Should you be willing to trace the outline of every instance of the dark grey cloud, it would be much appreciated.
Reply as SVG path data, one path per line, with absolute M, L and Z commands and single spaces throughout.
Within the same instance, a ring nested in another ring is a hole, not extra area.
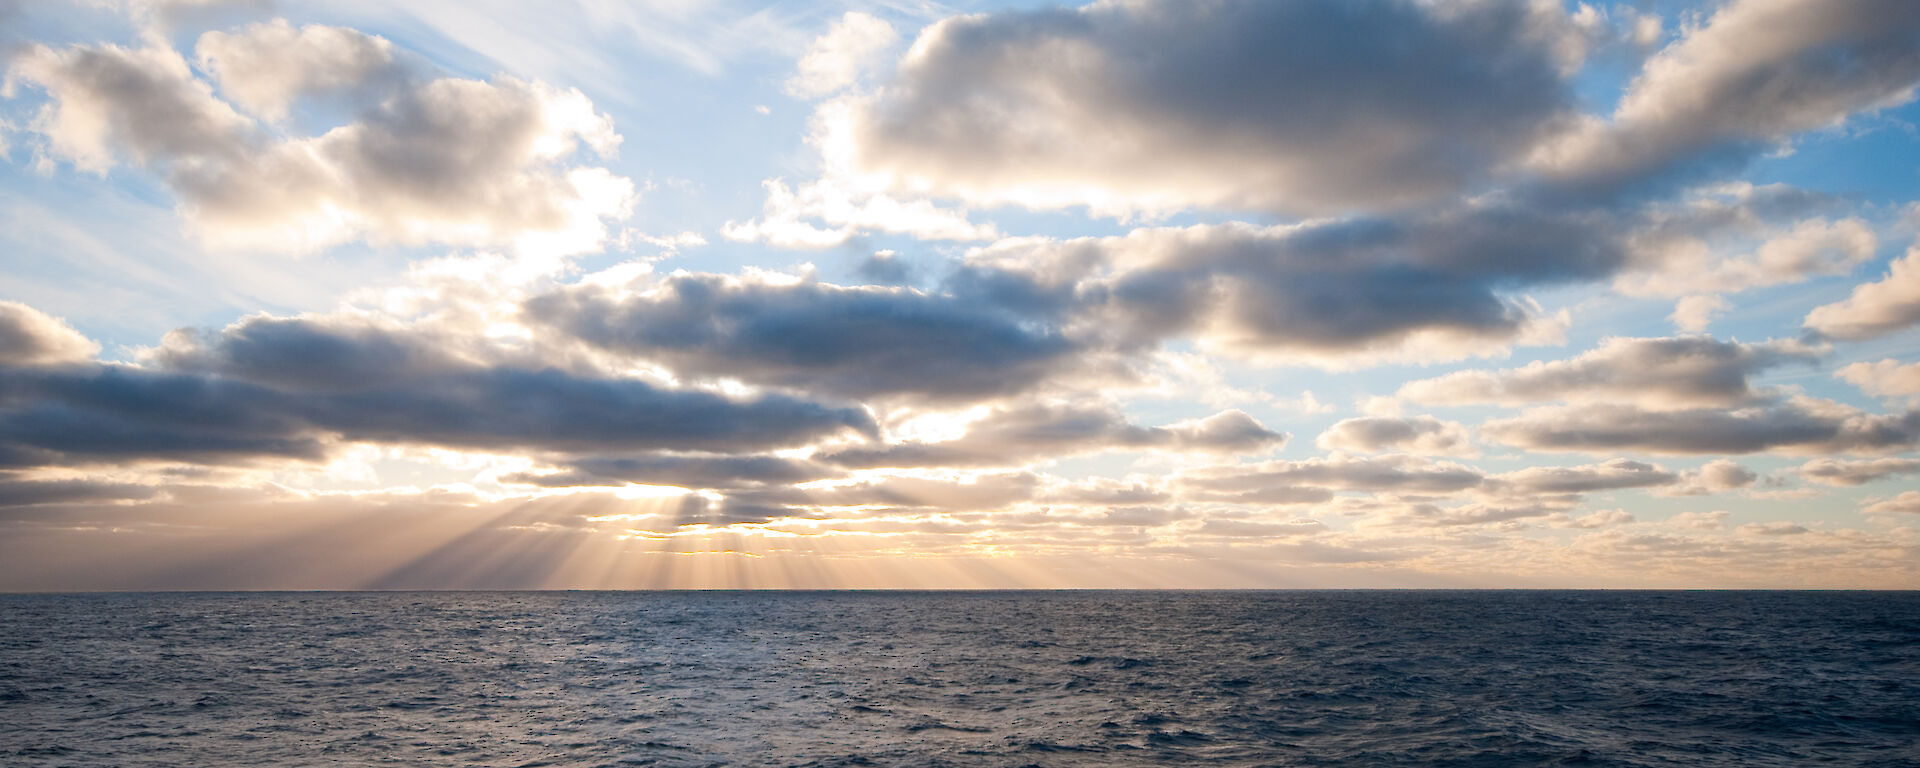
M 584 378 L 557 370 L 480 369 L 415 381 L 406 387 L 308 398 L 298 405 L 309 421 L 348 440 L 401 443 L 424 443 L 481 449 L 525 449 L 579 452 L 649 450 L 749 451 L 801 445 L 814 440 L 856 432 L 875 433 L 871 417 L 861 409 L 832 407 L 781 395 L 737 399 L 703 391 L 667 389 L 631 379 Z
M 1533 450 L 1613 453 L 1627 450 L 1672 454 L 1740 454 L 1773 451 L 1795 453 L 1852 452 L 1882 452 L 1908 449 L 1920 442 L 1920 410 L 1889 414 L 1870 414 L 1827 402 L 1797 400 L 1733 410 L 1703 409 L 1649 411 L 1628 405 L 1592 405 L 1531 411 L 1518 417 L 1487 422 L 1481 428 L 1482 435 L 1502 443 Z
M 280 393 L 251 383 L 185 374 L 162 373 L 117 364 L 52 370 L 0 369 L 0 455 L 18 465 L 166 460 L 236 463 L 267 457 L 318 459 L 326 452 L 323 437 L 299 412 L 296 403 Z
M 593 346 L 662 363 L 685 377 L 734 378 L 756 384 L 847 398 L 903 396 L 936 401 L 983 399 L 1023 392 L 1088 365 L 1089 350 L 1055 328 L 1003 308 L 946 295 L 894 288 L 838 286 L 814 282 L 779 284 L 709 275 L 674 275 L 638 294 L 591 286 L 568 287 L 527 301 L 526 316 L 532 322 L 567 334 Z
M 1279 447 L 1289 436 L 1268 429 L 1242 411 L 1230 410 L 1202 419 L 1158 427 L 1143 427 L 1130 423 L 1122 413 L 1110 406 L 1054 403 L 1000 408 L 968 426 L 966 435 L 949 441 L 903 443 L 875 448 L 856 448 L 837 451 L 819 457 L 823 461 L 844 467 L 972 467 L 1013 466 L 1033 461 L 1106 450 L 1161 450 L 1224 453 L 1248 453 Z
M 289 391 L 336 393 L 390 389 L 418 382 L 473 365 L 455 352 L 462 341 L 416 329 L 352 319 L 299 317 L 283 318 L 263 316 L 249 318 L 212 334 L 185 328 L 171 333 L 155 353 L 155 360 L 166 368 L 229 377 Z
M 1115 209 L 1202 206 L 1321 212 L 1431 200 L 1471 185 L 1520 153 L 1571 114 L 1572 95 L 1565 78 L 1579 35 L 1567 14 L 1548 4 L 1494 1 L 1442 7 L 1408 0 L 1300 0 L 1280 2 L 1200 2 L 1145 1 L 952 17 L 927 29 L 877 96 L 855 107 L 848 127 L 863 170 L 887 172 L 940 192 L 978 199 Z
M 0 507 L 22 507 L 59 504 L 93 503 L 151 499 L 162 490 L 156 486 L 134 483 L 123 483 L 82 478 L 53 480 L 19 478 L 11 473 L 0 473 Z
M 637 380 L 470 360 L 430 350 L 435 336 L 315 319 L 254 318 L 207 337 L 177 335 L 155 357 L 161 368 L 95 364 L 48 367 L 0 367 L 0 460 L 15 466 L 81 462 L 160 460 L 239 462 L 266 457 L 318 459 L 340 440 L 594 454 L 659 451 L 753 452 L 802 445 L 825 438 L 878 434 L 868 412 L 779 395 L 737 398 L 694 389 L 672 389 Z
M 1014 242 L 979 252 L 948 286 L 955 295 L 1053 317 L 1086 335 L 1101 333 L 1117 348 L 1128 350 L 1186 334 L 1230 351 L 1340 364 L 1372 355 L 1456 358 L 1495 349 L 1519 339 L 1554 336 L 1558 322 L 1511 292 L 1524 286 L 1564 283 L 1612 274 L 1627 259 L 1616 231 L 1625 220 L 1610 214 L 1564 214 L 1497 204 L 1391 218 L 1361 218 L 1262 228 L 1241 224 L 1136 230 L 1129 236 L 1061 242 Z

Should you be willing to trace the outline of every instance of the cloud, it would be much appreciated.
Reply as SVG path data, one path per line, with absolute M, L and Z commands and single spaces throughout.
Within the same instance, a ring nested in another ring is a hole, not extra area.
M 575 453 L 676 451 L 751 452 L 801 446 L 818 440 L 877 434 L 878 427 L 863 409 L 827 406 L 788 396 L 730 397 L 702 390 L 669 388 L 634 379 L 579 373 L 453 354 L 431 333 L 372 327 L 352 318 L 314 317 L 295 319 L 261 317 L 244 320 L 213 336 L 179 334 L 150 357 L 158 367 L 95 363 L 48 368 L 0 366 L 0 464 L 23 466 L 174 460 L 240 464 L 267 458 L 319 460 L 341 442 L 435 445 L 466 449 Z
M 621 288 L 575 286 L 533 298 L 526 303 L 527 318 L 539 326 L 564 333 L 594 347 L 663 363 L 682 376 L 726 378 L 832 396 L 859 398 L 905 396 L 941 401 L 963 401 L 1010 395 L 1034 389 L 1050 379 L 1083 371 L 1088 363 L 1085 346 L 1054 329 L 994 306 L 904 288 L 846 287 L 810 281 L 785 282 L 695 274 L 677 274 L 651 284 Z
M 1756 473 L 1732 461 L 1722 459 L 1709 462 L 1693 472 L 1688 473 L 1687 477 L 1690 485 L 1710 491 L 1723 491 L 1751 486 L 1758 478 Z
M 1900 0 L 1734 0 L 1717 9 L 1703 24 L 1691 29 L 1647 61 L 1608 121 L 1595 120 L 1540 149 L 1533 165 L 1566 184 L 1603 190 L 1734 165 L 1798 133 L 1836 125 L 1857 112 L 1874 110 L 1910 101 L 1920 73 L 1920 48 L 1912 44 L 1920 25 L 1920 8 Z
M 278 392 L 244 382 L 147 371 L 127 366 L 109 365 L 45 370 L 0 368 L 0 461 L 0 465 L 23 466 L 177 460 L 216 463 L 243 463 L 260 458 L 319 459 L 325 452 L 324 440 Z
M 239 379 L 287 391 L 336 393 L 413 387 L 449 371 L 468 367 L 471 363 L 460 354 L 460 344 L 476 342 L 361 317 L 285 317 L 253 316 L 210 334 L 184 328 L 171 332 L 149 356 L 166 368 Z
M 1720 295 L 1686 295 L 1677 301 L 1669 319 L 1675 326 L 1677 330 L 1688 333 L 1699 333 L 1705 331 L 1715 316 L 1722 314 L 1731 308 L 1731 304 Z
M 1200 536 L 1213 537 L 1267 539 L 1315 534 L 1326 530 L 1326 526 L 1317 520 L 1307 519 L 1296 519 L 1283 522 L 1271 522 L 1215 518 L 1206 520 L 1192 532 Z
M 1644 296 L 1678 296 L 1710 287 L 1717 292 L 1736 292 L 1762 287 L 1800 282 L 1816 276 L 1843 275 L 1875 256 L 1879 240 L 1867 223 L 1857 217 L 1832 220 L 1814 217 L 1783 223 L 1797 212 L 1793 209 L 1827 204 L 1816 196 L 1791 188 L 1752 189 L 1743 184 L 1717 186 L 1677 205 L 1650 207 L 1636 230 L 1625 237 L 1634 259 L 1631 269 L 1614 281 L 1621 292 Z M 1732 203 L 1710 198 L 1715 193 L 1732 196 Z
M 877 231 L 910 235 L 921 240 L 977 241 L 996 238 L 1001 235 L 994 225 L 969 222 L 967 210 L 944 207 L 924 199 L 903 199 L 858 188 L 842 178 L 829 177 L 791 187 L 778 178 L 762 182 L 767 195 L 760 218 L 745 222 L 728 221 L 720 230 L 726 238 L 748 242 L 763 241 L 781 248 L 816 249 L 840 246 L 864 232 Z M 814 226 L 815 219 L 826 227 Z
M 151 485 L 80 479 L 42 480 L 18 479 L 10 473 L 0 473 L 0 508 L 21 507 L 62 504 L 97 503 L 149 499 L 157 495 L 161 490 Z
M 1920 473 L 1920 459 L 1900 458 L 1892 457 L 1862 460 L 1840 460 L 1823 457 L 1810 460 L 1798 468 L 1798 472 L 1803 478 L 1828 485 L 1841 486 L 1856 486 L 1892 477 Z
M 1075 9 L 1045 9 L 948 18 L 922 32 L 890 81 L 848 111 L 845 133 L 862 172 L 892 177 L 900 186 L 986 202 L 1013 202 L 1040 207 L 1086 205 L 1105 213 L 1201 206 L 1297 212 L 1330 212 L 1435 200 L 1479 182 L 1569 116 L 1572 96 L 1565 78 L 1582 35 L 1567 13 L 1550 3 L 1486 2 L 1444 7 L 1398 0 L 1286 2 L 1098 3 Z
M 1595 234 L 1596 222 L 1580 217 L 1546 216 L 1520 209 L 1475 209 L 1397 220 L 1347 220 L 1261 228 L 1243 224 L 1139 229 L 1124 237 L 1061 241 L 1013 240 L 974 252 L 953 290 L 996 302 L 1013 293 L 1131 347 L 1189 334 L 1210 347 L 1236 355 L 1338 367 L 1388 359 L 1433 361 L 1503 353 L 1509 344 L 1557 340 L 1566 318 L 1549 315 L 1527 299 L 1509 297 L 1502 289 L 1520 283 L 1554 282 L 1611 269 L 1617 258 Z
M 1814 308 L 1803 322 L 1807 328 L 1827 338 L 1852 341 L 1876 338 L 1920 323 L 1920 248 L 1915 248 L 1890 263 L 1888 273 L 1878 281 L 1857 286 L 1847 299 Z
M 1614 509 L 1597 511 L 1581 517 L 1569 519 L 1564 526 L 1579 529 L 1595 529 L 1606 528 L 1635 522 L 1636 518 L 1624 509 Z
M 180 54 L 164 47 L 74 46 L 58 50 L 35 44 L 16 56 L 8 73 L 9 93 L 19 81 L 40 87 L 50 99 L 31 127 L 45 138 L 47 151 L 89 171 L 104 172 L 122 156 L 165 177 L 183 212 L 210 245 L 278 251 L 312 250 L 358 238 L 414 244 L 511 245 L 523 251 L 565 254 L 591 249 L 605 240 L 605 219 L 625 217 L 634 201 L 633 183 L 599 168 L 568 165 L 583 145 L 602 157 L 612 156 L 621 138 L 581 92 L 503 76 L 487 82 L 396 71 L 387 41 L 338 27 L 290 27 L 281 23 L 250 26 L 234 33 L 209 33 L 202 54 L 228 94 L 271 117 L 305 94 L 371 88 L 378 94 L 362 97 L 355 119 L 314 136 L 282 135 L 235 111 L 194 74 Z
M 1693 511 L 1679 512 L 1664 522 L 1670 527 L 1698 530 L 1720 530 L 1725 528 L 1725 521 L 1732 513 L 1722 510 L 1716 510 L 1707 512 Z
M 1324 450 L 1370 453 L 1386 451 L 1400 451 L 1418 454 L 1472 456 L 1477 454 L 1463 425 L 1426 416 L 1404 417 L 1375 417 L 1351 418 L 1335 423 L 1316 439 L 1316 445 Z
M 1623 459 L 1613 459 L 1601 464 L 1578 467 L 1531 467 L 1490 477 L 1490 488 L 1498 492 L 1532 494 L 1576 494 L 1601 491 L 1664 486 L 1678 482 L 1680 476 L 1657 465 Z
M 1920 491 L 1906 491 L 1893 498 L 1878 501 L 1869 505 L 1862 510 L 1865 514 L 1874 515 L 1913 514 L 1920 514 Z
M 412 75 L 397 59 L 395 47 L 387 39 L 340 27 L 308 25 L 296 28 L 282 18 L 246 27 L 235 33 L 211 31 L 200 36 L 194 50 L 200 69 L 209 73 L 230 102 L 255 115 L 271 121 L 282 121 L 295 101 L 302 98 L 333 93 L 365 92 L 359 101 L 377 97 Z
M 812 43 L 797 64 L 797 72 L 785 85 L 786 92 L 798 98 L 816 98 L 853 86 L 874 64 L 878 56 L 897 42 L 898 35 L 890 24 L 869 14 L 850 10 L 823 35 Z
M 1630 403 L 1641 408 L 1664 409 L 1752 404 L 1774 396 L 1768 391 L 1754 389 L 1748 378 L 1771 367 L 1817 362 L 1822 350 L 1792 341 L 1772 341 L 1760 343 L 1723 342 L 1702 335 L 1671 338 L 1608 338 L 1597 348 L 1568 360 L 1535 362 L 1519 368 L 1497 371 L 1471 370 L 1410 382 L 1401 387 L 1397 396 L 1422 403 L 1455 405 L 1479 403 L 1510 405 L 1547 401 L 1620 405 Z
M 99 344 L 87 338 L 60 319 L 49 316 L 27 305 L 9 301 L 0 301 L 0 366 L 34 366 L 70 364 L 89 360 L 101 350 Z
M 1776 521 L 1764 523 L 1752 523 L 1740 526 L 1736 530 L 1739 534 L 1764 536 L 1791 536 L 1809 533 L 1809 529 L 1804 526 L 1786 521 Z
M 645 456 L 576 458 L 568 461 L 566 468 L 556 473 L 518 473 L 506 476 L 503 481 L 551 487 L 594 486 L 626 483 L 682 487 L 696 489 L 717 489 L 801 483 L 828 478 L 838 473 L 815 462 L 767 455 L 730 455 L 657 454 Z
M 13 96 L 18 83 L 27 81 L 45 90 L 52 100 L 40 109 L 30 128 L 46 137 L 48 150 L 85 170 L 104 174 L 123 152 L 142 165 L 168 165 L 178 158 L 209 165 L 241 161 L 255 139 L 252 122 L 212 95 L 207 84 L 195 78 L 185 60 L 169 48 L 124 48 L 116 45 L 74 46 L 59 51 L 36 43 L 14 53 L 7 71 L 7 96 Z
M 1295 461 L 1276 461 L 1196 468 L 1179 473 L 1173 480 L 1185 498 L 1193 500 L 1264 504 L 1317 503 L 1331 499 L 1331 490 L 1349 490 L 1404 493 L 1447 493 L 1475 488 L 1483 482 L 1485 476 L 1470 467 L 1448 462 L 1437 462 L 1403 454 L 1361 458 L 1339 456 Z
M 1289 436 L 1268 429 L 1239 410 L 1224 411 L 1208 417 L 1159 427 L 1143 427 L 1131 424 L 1117 409 L 1103 404 L 1089 405 L 1047 403 L 997 408 L 967 426 L 965 434 L 955 439 L 935 442 L 905 442 L 878 448 L 856 448 L 838 451 L 819 457 L 827 463 L 850 467 L 956 467 L 1009 466 L 1099 451 L 1153 450 L 1237 454 L 1281 447 Z
M 1541 451 L 1575 451 L 1609 453 L 1630 450 L 1667 454 L 1741 454 L 1763 452 L 1808 453 L 1839 452 L 1881 452 L 1908 449 L 1920 441 L 1920 411 L 1891 414 L 1870 414 L 1840 404 L 1808 398 L 1797 398 L 1783 402 L 1728 410 L 1715 409 L 1647 410 L 1630 405 L 1597 403 L 1573 407 L 1536 409 L 1514 418 L 1490 421 L 1481 426 L 1481 435 L 1512 446 Z
M 1836 377 L 1853 384 L 1869 394 L 1884 397 L 1903 397 L 1920 396 L 1920 363 L 1903 364 L 1891 358 L 1875 362 L 1856 362 L 1843 367 L 1835 372 Z

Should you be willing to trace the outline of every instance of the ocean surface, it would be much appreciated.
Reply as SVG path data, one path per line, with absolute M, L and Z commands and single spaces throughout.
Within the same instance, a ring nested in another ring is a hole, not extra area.
M 278 593 L 0 596 L 0 766 L 1030 766 L 1920 766 L 1920 593 L 1634 592 L 1301 592 L 643 593 Z

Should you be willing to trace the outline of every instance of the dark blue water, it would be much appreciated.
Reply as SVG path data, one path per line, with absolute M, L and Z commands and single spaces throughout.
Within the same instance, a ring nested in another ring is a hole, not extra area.
M 1920 766 L 1920 593 L 1279 592 L 1275 593 L 436 593 L 0 596 L 0 766 L 704 766 L 708 765 L 1047 766 Z

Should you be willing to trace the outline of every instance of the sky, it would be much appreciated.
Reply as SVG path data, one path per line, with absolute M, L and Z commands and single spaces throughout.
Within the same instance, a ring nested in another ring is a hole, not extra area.
M 90 0 L 0 6 L 0 590 L 654 588 L 1920 588 L 1920 5 L 1907 0 L 1635 0 L 1106 0 L 1089 4 L 887 2 Z

